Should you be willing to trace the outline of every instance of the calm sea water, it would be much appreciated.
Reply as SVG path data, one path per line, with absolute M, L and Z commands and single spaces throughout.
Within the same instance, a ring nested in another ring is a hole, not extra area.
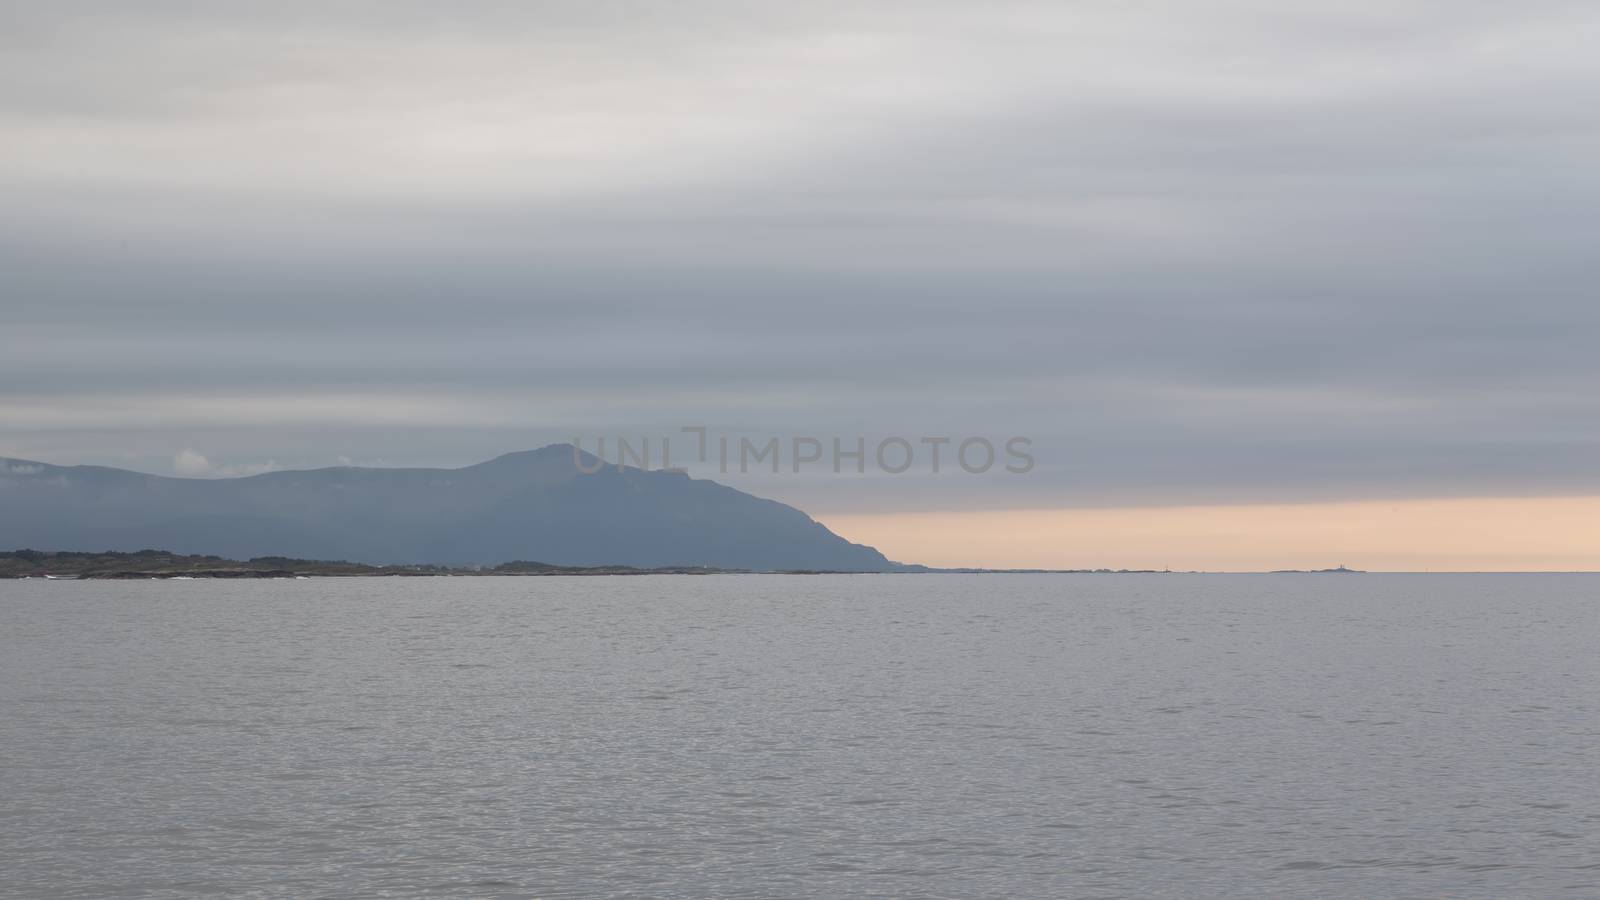
M 1600 576 L 724 576 L 718 577 L 366 579 L 254 582 L 0 582 L 0 893 L 8 897 L 698 897 L 1385 898 L 1600 897 Z

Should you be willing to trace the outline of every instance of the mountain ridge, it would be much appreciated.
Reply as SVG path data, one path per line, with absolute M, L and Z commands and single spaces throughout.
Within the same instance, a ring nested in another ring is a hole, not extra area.
M 754 570 L 823 569 L 839 571 L 889 571 L 898 567 L 875 549 L 845 540 L 794 507 L 677 471 L 657 471 L 607 464 L 569 444 L 553 444 L 455 468 L 385 468 L 344 466 L 270 472 L 232 478 L 189 478 L 149 474 L 102 466 L 61 466 L 30 460 L 0 458 L 0 546 L 133 551 L 157 545 L 178 552 L 242 559 L 264 556 L 349 560 L 372 564 L 494 565 L 522 558 L 569 566 L 706 567 Z

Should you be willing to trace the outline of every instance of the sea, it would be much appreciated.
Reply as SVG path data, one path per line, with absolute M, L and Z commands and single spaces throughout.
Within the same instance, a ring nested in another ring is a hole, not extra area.
M 1256 898 L 1600 898 L 1600 575 L 1227 575 L 909 574 L 905 575 L 345 578 L 276 581 L 0 581 L 0 895 L 9 898 Z

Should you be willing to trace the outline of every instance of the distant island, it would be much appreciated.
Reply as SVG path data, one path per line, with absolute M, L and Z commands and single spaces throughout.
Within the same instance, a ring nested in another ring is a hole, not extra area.
M 1365 574 L 1364 570 L 1350 569 L 1343 565 L 1336 566 L 1338 567 L 1313 570 L 1275 570 L 1268 574 Z

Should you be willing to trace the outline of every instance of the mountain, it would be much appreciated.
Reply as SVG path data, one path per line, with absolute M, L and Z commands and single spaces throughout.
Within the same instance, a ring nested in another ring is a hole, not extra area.
M 493 565 L 513 560 L 532 560 L 565 566 L 702 566 L 759 570 L 806 569 L 885 571 L 896 567 L 874 548 L 847 542 L 796 508 L 681 473 L 605 465 L 592 475 L 579 471 L 571 444 L 557 444 L 457 469 L 337 467 L 223 479 L 171 478 L 97 466 L 64 467 L 0 457 L 0 548 L 129 551 L 157 547 L 176 552 L 242 559 L 260 556 L 338 559 L 377 564 Z M 585 470 L 600 463 L 586 452 L 580 456 Z

